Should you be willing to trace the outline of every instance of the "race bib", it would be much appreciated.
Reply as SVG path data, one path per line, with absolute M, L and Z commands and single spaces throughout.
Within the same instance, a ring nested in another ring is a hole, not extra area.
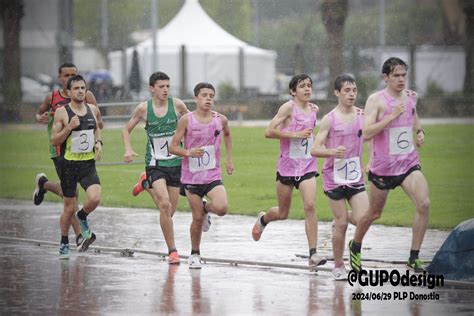
M 92 129 L 87 129 L 89 130 L 73 131 L 71 133 L 71 153 L 88 153 L 92 151 L 94 146 L 94 130 Z
M 298 139 L 294 138 L 290 139 L 289 157 L 292 159 L 311 158 L 310 151 L 312 147 L 313 143 L 313 139 L 311 136 L 310 138 Z
M 197 172 L 214 169 L 216 165 L 215 146 L 211 145 L 209 146 L 205 146 L 201 148 L 205 151 L 204 152 L 203 156 L 195 158 L 189 157 L 189 167 L 191 172 Z
M 153 138 L 154 152 L 154 159 L 159 160 L 167 160 L 172 159 L 178 157 L 169 153 L 169 144 L 171 143 L 172 137 L 173 136 L 169 136 L 165 137 Z
M 395 155 L 408 154 L 412 152 L 415 148 L 413 144 L 413 131 L 411 127 L 395 127 L 389 129 L 389 151 L 390 155 Z
M 334 165 L 333 170 L 335 183 L 340 184 L 349 184 L 358 182 L 361 178 L 362 174 L 361 168 L 360 161 L 359 157 L 351 157 L 353 158 L 341 159 L 334 159 Z

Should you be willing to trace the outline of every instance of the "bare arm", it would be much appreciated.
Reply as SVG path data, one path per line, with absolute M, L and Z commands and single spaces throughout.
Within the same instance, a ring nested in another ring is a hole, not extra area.
M 326 148 L 325 145 L 330 129 L 330 125 L 329 118 L 326 114 L 321 121 L 319 131 L 316 136 L 311 151 L 311 155 L 315 157 L 319 157 L 324 158 L 329 157 L 344 158 L 345 154 L 345 150 L 344 146 L 340 146 L 337 148 Z
M 226 170 L 229 175 L 233 173 L 234 167 L 232 161 L 232 141 L 228 120 L 224 115 L 221 115 L 222 120 L 223 128 L 224 143 L 226 148 Z
M 39 123 L 44 124 L 48 124 L 49 118 L 48 120 L 49 113 L 50 112 L 48 112 L 51 107 L 52 98 L 52 94 L 47 94 L 39 108 L 37 113 L 35 116 L 36 121 Z
M 135 127 L 142 119 L 146 120 L 146 109 L 147 111 L 146 101 L 138 105 L 135 109 L 130 120 L 128 121 L 127 125 L 123 128 L 122 133 L 122 138 L 124 145 L 125 150 L 124 155 L 124 162 L 129 163 L 133 161 L 133 156 L 139 156 L 134 151 L 131 144 L 130 138 L 130 134 Z
M 417 112 L 415 112 L 414 133 L 415 131 L 416 139 L 416 146 L 421 148 L 424 143 L 425 133 L 421 126 L 421 123 L 419 118 Z
M 68 122 L 68 117 L 66 109 L 63 107 L 57 109 L 54 118 L 54 123 L 52 127 L 51 143 L 54 145 L 59 145 L 63 143 L 70 134 L 72 130 L 80 125 L 79 117 L 76 115 L 72 118 L 70 122 Z
M 188 116 L 184 116 L 179 119 L 176 131 L 172 139 L 169 149 L 169 153 L 183 157 L 199 157 L 203 155 L 204 151 L 201 149 L 196 148 L 186 149 L 180 147 L 180 142 L 184 137 L 186 133 L 188 122 Z
M 181 100 L 177 98 L 173 98 L 173 102 L 175 109 L 176 113 L 181 117 L 190 112 L 187 107 L 185 103 Z
M 398 104 L 390 114 L 386 116 L 381 120 L 377 122 L 377 119 L 380 112 L 385 110 L 383 104 L 378 95 L 372 94 L 368 99 L 366 103 L 364 115 L 364 121 L 363 134 L 364 140 L 368 140 L 372 139 L 375 135 L 379 134 L 389 123 L 399 117 L 403 113 L 405 112 L 406 108 L 405 104 L 403 103 Z
M 87 90 L 86 95 L 86 102 L 90 104 L 94 104 L 97 108 L 99 108 L 97 102 L 97 101 L 93 93 L 89 90 Z M 97 116 L 96 115 L 98 125 L 100 129 L 102 129 L 104 125 L 100 111 L 99 109 Z
M 294 131 L 290 132 L 286 131 L 281 131 L 278 127 L 291 117 L 292 113 L 292 106 L 290 102 L 287 102 L 281 106 L 278 112 L 269 124 L 265 132 L 265 137 L 268 138 L 282 139 L 285 138 L 309 138 L 312 132 L 312 129 L 309 128 L 302 131 Z

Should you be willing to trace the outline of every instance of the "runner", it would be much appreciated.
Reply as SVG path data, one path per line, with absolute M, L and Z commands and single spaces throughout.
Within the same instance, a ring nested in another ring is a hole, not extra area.
M 183 157 L 181 181 L 190 206 L 192 211 L 192 222 L 190 227 L 191 245 L 191 254 L 188 260 L 190 269 L 201 268 L 200 247 L 203 223 L 207 220 L 207 213 L 213 213 L 219 216 L 226 215 L 228 208 L 227 195 L 222 181 L 220 165 L 221 151 L 221 139 L 223 135 L 226 149 L 226 170 L 229 175 L 233 173 L 232 154 L 232 141 L 228 121 L 224 115 L 212 111 L 216 89 L 210 83 L 198 83 L 194 89 L 195 100 L 197 104 L 195 111 L 185 115 L 179 120 L 177 129 L 170 146 L 170 153 Z M 210 202 L 202 201 L 205 195 L 209 198 Z M 179 145 L 184 138 L 184 148 Z
M 135 109 L 131 118 L 122 132 L 125 150 L 124 157 L 125 164 L 133 161 L 133 157 L 137 155 L 133 150 L 130 139 L 130 134 L 142 119 L 147 123 L 145 127 L 147 138 L 145 161 L 146 171 L 135 186 L 133 190 L 133 196 L 144 190 L 143 182 L 160 212 L 160 224 L 168 249 L 169 256 L 168 260 L 170 264 L 180 264 L 179 256 L 175 244 L 172 218 L 176 210 L 178 201 L 181 172 L 181 158 L 169 153 L 169 143 L 176 130 L 178 117 L 189 112 L 183 101 L 169 96 L 170 80 L 169 76 L 162 72 L 156 72 L 149 77 L 149 89 L 152 95 L 150 100 L 140 103 Z

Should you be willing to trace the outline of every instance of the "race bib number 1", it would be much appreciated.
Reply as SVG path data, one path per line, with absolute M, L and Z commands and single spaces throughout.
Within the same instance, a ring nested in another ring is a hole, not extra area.
M 189 157 L 189 167 L 191 172 L 197 172 L 214 169 L 216 166 L 215 147 L 212 145 L 208 146 L 205 146 L 201 148 L 204 149 L 204 153 L 202 157 L 199 157 L 195 158 Z
M 348 184 L 355 183 L 359 181 L 362 175 L 360 160 L 358 157 L 354 157 L 346 159 L 334 159 L 334 166 L 333 170 L 335 183 L 340 184 Z
M 92 151 L 94 146 L 94 132 L 93 128 L 88 130 L 74 131 L 71 132 L 71 153 L 88 153 Z
M 171 143 L 172 137 L 173 136 L 169 136 L 167 137 L 153 138 L 154 152 L 154 158 L 157 160 L 167 160 L 172 159 L 176 157 L 175 155 L 169 153 L 169 144 Z
M 415 149 L 413 143 L 413 131 L 411 127 L 395 127 L 389 129 L 389 151 L 390 155 L 394 155 L 409 154 Z
M 291 139 L 290 140 L 289 157 L 293 159 L 310 158 L 311 158 L 310 151 L 312 147 L 313 143 L 313 139 L 311 136 L 310 138 L 298 139 L 293 138 Z

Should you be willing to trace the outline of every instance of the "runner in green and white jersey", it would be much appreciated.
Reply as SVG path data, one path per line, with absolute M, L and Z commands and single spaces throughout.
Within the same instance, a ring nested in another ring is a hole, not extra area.
M 156 72 L 151 75 L 149 81 L 149 89 L 152 95 L 151 100 L 140 103 L 135 109 L 130 120 L 122 131 L 122 135 L 125 149 L 124 162 L 129 163 L 133 161 L 133 156 L 137 156 L 132 147 L 130 139 L 130 133 L 142 119 L 146 122 L 145 130 L 147 134 L 146 155 L 145 153 L 146 172 L 141 175 L 132 192 L 135 196 L 145 189 L 149 192 L 160 212 L 160 225 L 168 248 L 169 256 L 168 260 L 170 264 L 179 264 L 179 259 L 174 240 L 174 234 L 172 218 L 176 210 L 179 195 L 181 171 L 181 158 L 169 153 L 169 145 L 176 130 L 178 118 L 189 112 L 183 101 L 169 96 L 170 80 L 169 76 L 162 72 Z

